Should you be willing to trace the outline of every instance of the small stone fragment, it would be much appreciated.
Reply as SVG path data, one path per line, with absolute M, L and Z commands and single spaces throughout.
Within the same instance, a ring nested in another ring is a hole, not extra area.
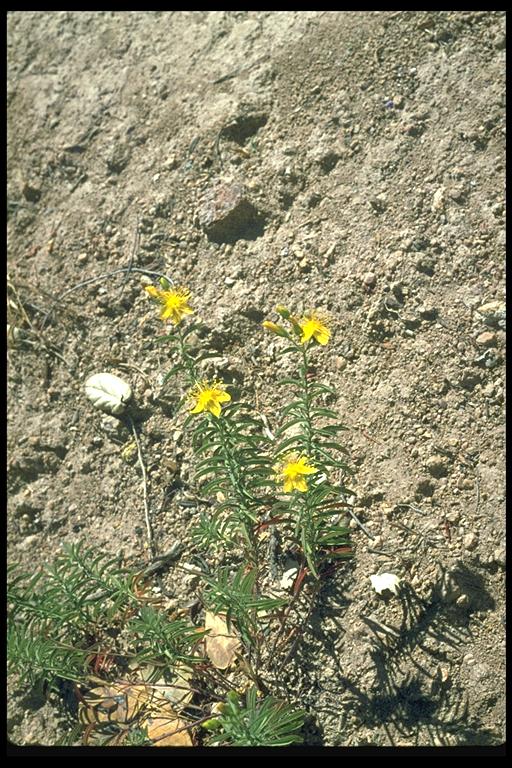
M 441 185 L 436 191 L 433 196 L 431 207 L 432 213 L 439 213 L 443 211 L 445 206 L 445 187 Z
M 240 184 L 219 184 L 207 192 L 199 211 L 199 222 L 209 240 L 219 243 L 232 243 L 242 237 L 253 237 L 261 234 L 263 225 L 263 217 L 248 199 L 244 189 Z
M 435 321 L 438 315 L 438 310 L 434 307 L 428 304 L 418 306 L 418 312 L 420 316 L 424 319 L 430 321 Z
M 505 329 L 506 313 L 506 306 L 504 301 L 495 300 L 478 307 L 477 311 L 483 318 L 485 324 L 491 327 Z
M 427 469 L 431 475 L 437 478 L 446 477 L 448 473 L 449 468 L 447 460 L 444 456 L 440 455 L 435 455 L 428 458 L 425 464 Z
M 504 546 L 501 546 L 494 551 L 493 556 L 493 562 L 497 564 L 497 565 L 501 567 L 505 567 L 506 561 L 506 551 Z
M 479 374 L 468 369 L 462 373 L 460 381 L 460 385 L 465 389 L 472 391 L 477 384 L 480 383 L 481 378 Z
M 416 487 L 416 494 L 420 496 L 427 497 L 432 497 L 435 491 L 435 487 L 430 480 L 426 479 L 421 479 L 418 483 Z
M 478 538 L 476 534 L 471 532 L 464 537 L 463 542 L 465 549 L 469 550 L 473 550 L 476 546 L 478 542 Z
M 489 331 L 485 331 L 477 336 L 476 343 L 479 345 L 487 348 L 496 346 L 497 338 L 495 333 Z
M 373 588 L 379 594 L 387 590 L 392 592 L 397 595 L 401 579 L 394 574 L 390 573 L 381 573 L 383 574 L 373 575 L 369 577 Z

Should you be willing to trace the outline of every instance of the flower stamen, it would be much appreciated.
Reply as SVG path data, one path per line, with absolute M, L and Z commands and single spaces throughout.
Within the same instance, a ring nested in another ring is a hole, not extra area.
M 218 418 L 221 414 L 221 403 L 231 401 L 231 396 L 224 390 L 225 384 L 220 381 L 209 382 L 205 380 L 196 384 L 196 386 L 189 392 L 188 396 L 194 403 L 191 413 L 198 413 L 206 411 L 211 413 Z
M 280 463 L 274 467 L 278 481 L 283 483 L 283 489 L 284 493 L 291 493 L 294 489 L 304 493 L 308 490 L 308 486 L 304 476 L 316 473 L 318 470 L 309 463 L 309 459 L 303 456 L 299 456 L 296 454 L 290 454 Z
M 180 287 L 173 290 L 162 290 L 152 286 L 146 286 L 145 289 L 148 294 L 162 305 L 161 318 L 163 321 L 170 320 L 174 325 L 178 325 L 185 315 L 193 314 L 193 310 L 188 304 L 190 293 L 188 289 Z

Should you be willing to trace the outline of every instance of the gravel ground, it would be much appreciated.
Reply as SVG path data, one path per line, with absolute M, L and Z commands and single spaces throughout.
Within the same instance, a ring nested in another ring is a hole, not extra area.
M 204 340 L 219 351 L 210 368 L 254 400 L 272 428 L 280 396 L 274 383 L 287 369 L 261 324 L 279 302 L 299 312 L 318 307 L 329 313 L 333 338 L 315 360 L 322 379 L 338 392 L 333 406 L 349 429 L 346 440 L 355 472 L 353 510 L 366 531 L 353 521 L 354 556 L 325 587 L 299 647 L 283 671 L 282 687 L 311 714 L 305 743 L 324 746 L 499 745 L 505 740 L 504 485 L 505 18 L 503 12 L 184 12 L 23 12 L 8 14 L 8 323 L 20 331 L 8 361 L 8 555 L 31 569 L 51 561 L 63 543 L 83 538 L 108 552 L 123 551 L 128 562 L 143 562 L 146 556 L 140 474 L 123 452 L 132 437 L 119 421 L 94 411 L 82 392 L 87 375 L 105 369 L 130 381 L 139 411 L 155 538 L 162 553 L 178 540 L 191 549 L 190 525 L 197 510 L 180 506 L 180 493 L 166 493 L 178 483 L 187 490 L 193 461 L 183 428 L 179 385 L 162 387 L 168 353 L 151 342 L 161 325 L 137 275 L 106 278 L 63 296 L 75 284 L 128 265 L 163 272 L 190 287 L 194 309 L 204 322 Z M 63 722 L 57 705 L 12 679 L 9 687 L 8 737 L 17 744 L 56 744 Z M 179 602 L 192 600 L 198 584 L 171 569 L 164 577 L 165 590 Z M 374 593 L 368 577 L 383 570 L 398 574 L 404 588 L 389 600 Z M 59 302 L 41 335 L 42 321 L 56 298 Z

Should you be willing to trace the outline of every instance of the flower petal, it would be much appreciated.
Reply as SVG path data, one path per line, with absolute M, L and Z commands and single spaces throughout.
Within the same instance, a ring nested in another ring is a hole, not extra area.
M 289 478 L 285 478 L 284 481 L 283 489 L 284 493 L 290 493 L 293 491 L 294 487 L 294 481 Z
M 307 459 L 301 459 L 297 462 L 296 471 L 298 473 L 307 475 L 316 473 L 318 470 L 314 467 L 305 463 Z
M 314 333 L 314 337 L 317 342 L 321 345 L 326 345 L 330 338 L 330 332 L 327 328 L 323 327 Z
M 307 321 L 301 325 L 302 335 L 300 341 L 301 345 L 305 343 L 311 339 L 315 332 L 315 326 L 311 321 Z
M 206 407 L 216 418 L 220 417 L 221 413 L 221 408 L 220 404 L 212 399 L 210 399 Z
M 160 291 L 150 284 L 149 286 L 145 286 L 145 290 L 152 298 L 159 299 L 161 298 L 161 291 Z
M 308 487 L 306 482 L 304 478 L 300 477 L 297 477 L 294 482 L 294 486 L 298 491 L 303 492 L 307 492 Z

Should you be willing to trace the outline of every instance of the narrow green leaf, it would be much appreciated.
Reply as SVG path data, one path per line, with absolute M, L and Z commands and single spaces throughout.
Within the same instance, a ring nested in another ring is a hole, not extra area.
M 304 447 L 305 441 L 304 436 L 300 435 L 294 435 L 281 442 L 277 451 L 276 452 L 276 456 L 280 457 L 286 451 L 293 447 L 300 449 Z
M 162 384 L 164 384 L 168 381 L 170 377 L 186 369 L 184 367 L 182 364 L 177 364 L 171 368 L 165 375 L 163 378 Z
M 280 356 L 281 355 L 289 354 L 291 353 L 295 353 L 298 351 L 298 347 L 292 346 L 294 347 L 287 347 L 283 349 L 280 349 L 276 350 L 276 354 Z
M 178 340 L 175 334 L 171 333 L 172 334 L 160 335 L 152 338 L 152 341 L 157 344 L 165 343 L 165 342 L 169 343 L 174 344 L 178 343 Z
M 340 417 L 333 410 L 326 408 L 315 408 L 311 410 L 311 414 L 314 418 L 319 416 L 332 419 L 337 419 Z
M 326 393 L 331 395 L 336 396 L 336 391 L 331 387 L 327 385 L 316 382 L 310 385 L 310 392 L 315 394 L 315 396 L 320 393 Z
M 336 442 L 332 441 L 322 441 L 319 446 L 324 450 L 329 448 L 343 453 L 348 454 L 349 452 L 347 448 Z
M 275 383 L 279 386 L 289 385 L 294 386 L 300 388 L 302 387 L 302 383 L 300 380 L 292 378 L 282 378 L 284 379 L 280 379 Z
M 303 425 L 303 429 L 307 428 L 307 421 L 303 415 L 301 415 L 287 422 L 275 432 L 275 436 L 279 437 L 284 434 L 295 425 L 299 424 Z

